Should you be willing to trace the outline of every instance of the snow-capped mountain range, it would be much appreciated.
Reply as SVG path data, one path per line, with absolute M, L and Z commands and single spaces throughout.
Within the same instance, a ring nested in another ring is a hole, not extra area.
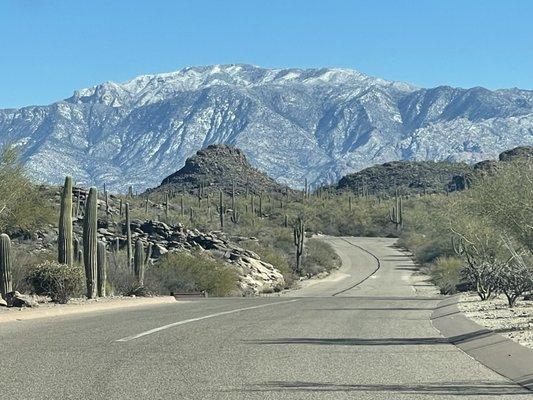
M 210 144 L 225 143 L 242 149 L 253 165 L 284 184 L 301 187 L 305 177 L 312 183 L 331 183 L 346 174 L 374 164 L 395 160 L 461 160 L 473 162 L 495 157 L 504 150 L 520 145 L 533 145 L 533 91 L 516 89 L 490 90 L 480 87 L 465 89 L 444 86 L 428 89 L 367 76 L 354 70 L 330 68 L 318 69 L 270 69 L 238 64 L 186 68 L 176 72 L 141 76 L 122 84 L 109 82 L 76 91 L 72 97 L 49 105 L 0 110 L 0 142 L 20 145 L 23 158 L 34 178 L 44 182 L 59 183 L 70 173 L 80 184 L 102 186 L 104 182 L 112 189 L 122 191 L 131 184 L 137 190 L 158 185 L 162 179 L 182 167 L 186 158 Z

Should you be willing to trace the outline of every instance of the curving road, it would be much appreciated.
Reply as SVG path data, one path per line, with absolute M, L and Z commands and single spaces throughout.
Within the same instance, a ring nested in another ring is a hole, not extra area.
M 0 393 L 7 398 L 34 399 L 378 399 L 531 399 L 531 393 L 482 366 L 445 340 L 431 324 L 430 316 L 439 299 L 416 285 L 411 278 L 413 266 L 408 256 L 394 247 L 392 239 L 374 238 L 340 238 L 324 237 L 342 257 L 344 267 L 325 280 L 312 282 L 301 289 L 281 297 L 242 299 L 213 299 L 83 315 L 0 324 Z

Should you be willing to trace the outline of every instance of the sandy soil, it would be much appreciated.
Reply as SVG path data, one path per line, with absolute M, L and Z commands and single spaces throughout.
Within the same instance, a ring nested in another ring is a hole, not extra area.
M 12 308 L 0 307 L 0 323 L 21 320 L 25 320 L 50 317 L 84 313 L 98 311 L 102 311 L 133 307 L 153 305 L 169 303 L 176 303 L 175 298 L 170 296 L 158 296 L 156 297 L 113 297 L 101 298 L 93 300 L 79 299 L 72 299 L 68 304 L 62 305 L 49 302 L 39 302 L 39 307 L 35 308 Z
M 518 300 L 514 308 L 508 308 L 506 299 L 503 296 L 498 298 L 485 301 L 480 301 L 478 296 L 473 293 L 460 295 L 459 309 L 469 318 L 477 323 L 527 347 L 533 348 L 533 301 Z

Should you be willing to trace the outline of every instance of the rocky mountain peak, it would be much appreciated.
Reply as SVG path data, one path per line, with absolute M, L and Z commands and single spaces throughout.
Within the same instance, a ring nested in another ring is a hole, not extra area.
M 249 193 L 258 194 L 262 192 L 283 191 L 284 187 L 262 172 L 251 166 L 245 155 L 240 149 L 224 144 L 213 144 L 196 152 L 194 156 L 187 159 L 183 168 L 165 178 L 156 190 L 174 190 L 180 192 L 196 193 L 200 187 L 209 192 L 217 191 L 221 189 L 230 194 L 234 183 L 237 192 L 242 192 L 248 188 Z

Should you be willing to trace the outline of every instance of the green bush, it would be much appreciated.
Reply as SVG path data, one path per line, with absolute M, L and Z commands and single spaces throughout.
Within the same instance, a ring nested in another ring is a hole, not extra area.
M 439 287 L 442 294 L 450 294 L 457 293 L 464 284 L 462 277 L 462 270 L 464 263 L 462 259 L 458 257 L 439 257 L 430 265 L 429 272 L 432 279 L 433 283 Z
M 27 280 L 36 294 L 49 296 L 53 301 L 64 305 L 72 297 L 80 294 L 83 287 L 84 277 L 84 272 L 81 266 L 77 265 L 73 266 L 62 264 L 55 262 L 47 261 L 29 269 Z
M 145 277 L 145 286 L 151 291 L 161 294 L 168 294 L 171 292 L 188 292 L 207 291 L 210 295 L 217 296 L 226 296 L 234 292 L 237 286 L 237 274 L 229 265 L 199 253 L 172 252 L 165 255 L 156 263 L 147 269 Z
M 337 254 L 331 246 L 331 245 L 319 239 L 314 238 L 306 241 L 305 246 L 305 254 L 302 265 L 304 274 L 308 276 L 312 276 L 322 272 L 328 272 L 340 266 L 341 262 Z
M 41 195 L 41 190 L 44 190 L 31 182 L 27 177 L 20 161 L 17 149 L 13 147 L 7 146 L 0 151 L 0 229 L 13 235 L 29 231 L 35 228 L 55 221 L 55 214 L 52 210 L 50 198 L 46 196 Z

